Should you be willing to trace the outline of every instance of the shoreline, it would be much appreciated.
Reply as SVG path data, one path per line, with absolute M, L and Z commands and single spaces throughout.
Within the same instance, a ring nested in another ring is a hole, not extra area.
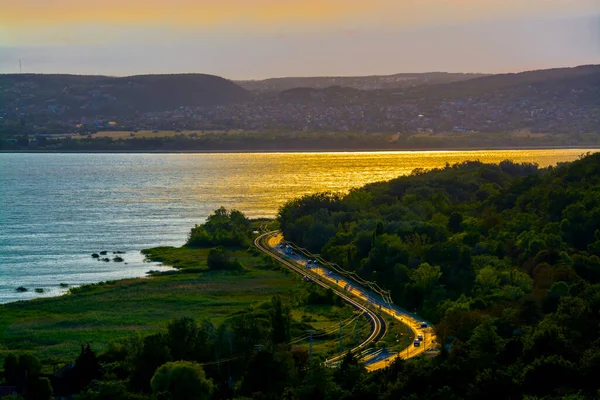
M 58 293 L 54 293 L 49 295 L 43 295 L 35 297 L 8 301 L 4 302 L 0 301 L 0 308 L 4 306 L 21 302 L 26 302 L 56 299 L 70 295 L 70 291 L 73 289 L 77 289 L 85 287 L 98 285 L 109 282 L 119 282 L 129 280 L 147 279 L 155 276 L 160 276 L 162 272 L 177 271 L 181 269 L 170 265 L 164 264 L 161 262 L 148 259 L 149 260 L 142 263 L 148 264 L 149 268 L 141 275 L 134 275 L 125 277 L 117 277 L 113 279 L 105 279 L 97 281 L 70 285 L 66 288 L 59 288 Z M 159 272 L 155 275 L 151 272 Z M 33 290 L 30 290 L 29 293 L 33 293 Z
M 511 151 L 534 150 L 593 150 L 600 151 L 600 144 L 596 145 L 566 146 L 520 146 L 481 147 L 477 146 L 473 147 L 466 147 L 452 148 L 444 147 L 438 148 L 418 147 L 403 149 L 379 148 L 366 148 L 362 149 L 352 148 L 312 149 L 229 149 L 198 150 L 196 149 L 168 150 L 0 150 L 0 153 L 14 153 L 43 154 L 47 153 L 62 154 L 261 154 L 294 153 L 373 153 L 381 152 L 394 153 L 429 152 L 457 152 L 480 151 Z

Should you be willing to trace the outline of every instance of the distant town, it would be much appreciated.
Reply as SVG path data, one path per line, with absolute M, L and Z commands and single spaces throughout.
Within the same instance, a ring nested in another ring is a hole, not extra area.
M 261 85 L 261 81 L 240 82 L 241 86 L 221 78 L 204 75 L 180 75 L 119 78 L 33 75 L 0 75 L 0 91 L 4 99 L 0 104 L 0 134 L 3 149 L 40 146 L 43 137 L 55 140 L 83 138 L 93 139 L 97 133 L 109 131 L 129 132 L 129 138 L 135 138 L 138 131 L 164 131 L 187 132 L 186 139 L 200 138 L 205 131 L 266 132 L 278 134 L 287 132 L 322 133 L 384 134 L 387 142 L 397 140 L 390 134 L 400 137 L 461 137 L 468 135 L 508 134 L 512 137 L 545 139 L 546 144 L 595 144 L 600 130 L 600 65 L 577 68 L 529 72 L 521 74 L 486 76 L 472 75 L 448 76 L 446 83 L 424 78 L 377 81 L 369 83 L 377 89 L 365 90 L 353 86 L 365 87 L 365 81 L 349 80 L 348 86 L 320 87 L 323 78 L 312 83 L 315 87 L 285 88 L 294 84 L 311 84 L 312 81 L 284 80 L 274 85 L 272 80 Z M 396 81 L 397 87 L 389 87 Z

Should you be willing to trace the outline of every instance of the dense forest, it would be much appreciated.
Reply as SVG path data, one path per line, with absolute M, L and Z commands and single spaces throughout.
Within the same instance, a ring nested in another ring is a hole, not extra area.
M 71 367 L 65 367 L 63 377 L 52 383 L 39 374 L 39 362 L 25 353 L 4 358 L 4 381 L 27 388 L 25 399 L 49 399 L 49 393 L 78 394 L 75 399 L 311 399 L 563 399 L 597 399 L 600 395 L 600 224 L 600 154 L 583 156 L 578 161 L 544 169 L 532 164 L 517 164 L 507 161 L 496 165 L 468 162 L 432 171 L 415 170 L 411 175 L 357 189 L 345 195 L 327 193 L 308 196 L 286 203 L 277 217 L 285 237 L 391 290 L 395 303 L 415 310 L 435 323 L 441 354 L 397 361 L 384 370 L 369 373 L 350 352 L 338 368 L 325 368 L 321 359 L 292 344 L 290 339 L 301 331 L 290 316 L 290 305 L 275 297 L 269 302 L 231 317 L 221 326 L 188 318 L 175 319 L 163 332 L 116 343 L 98 355 L 85 345 Z M 229 247 L 248 245 L 248 240 L 234 231 L 248 231 L 248 222 L 241 213 L 221 209 L 190 233 L 188 246 L 215 246 L 212 265 L 217 269 L 239 269 Z M 303 301 L 333 301 L 331 294 L 312 290 Z
M 280 210 L 279 219 L 285 237 L 391 290 L 396 303 L 418 311 L 436 323 L 436 330 L 443 352 L 440 357 L 400 363 L 390 370 L 369 378 L 381 383 L 379 395 L 400 398 L 527 398 L 596 398 L 599 393 L 600 354 L 600 153 L 555 168 L 539 169 L 536 165 L 505 162 L 496 165 L 468 162 L 428 172 L 417 170 L 408 176 L 354 190 L 347 195 L 321 194 L 305 197 L 288 203 Z

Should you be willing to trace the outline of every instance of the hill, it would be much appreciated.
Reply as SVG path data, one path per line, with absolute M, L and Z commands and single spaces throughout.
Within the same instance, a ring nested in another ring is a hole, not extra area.
M 415 132 L 434 133 L 504 132 L 527 131 L 546 134 L 579 134 L 600 131 L 600 65 L 585 66 L 489 76 L 454 83 L 420 86 L 403 89 L 391 89 L 367 91 L 349 88 L 331 87 L 323 89 L 299 88 L 283 91 L 277 95 L 278 101 L 308 108 L 313 121 L 319 120 L 319 109 L 326 109 L 326 125 L 335 124 L 333 115 L 340 114 L 339 119 L 351 130 L 357 129 L 378 132 Z
M 291 132 L 358 134 L 365 136 L 363 142 L 368 143 L 373 133 L 395 135 L 391 144 L 376 148 L 448 148 L 466 147 L 487 148 L 517 146 L 598 146 L 600 129 L 600 65 L 585 66 L 478 77 L 458 82 L 429 84 L 400 88 L 367 90 L 340 85 L 328 86 L 324 88 L 298 87 L 281 91 L 253 93 L 222 78 L 205 75 L 155 75 L 124 78 L 28 75 L 0 75 L 0 134 L 12 142 L 7 148 L 15 148 L 14 141 L 21 139 L 20 148 L 29 144 L 22 135 L 53 135 L 78 134 L 86 136 L 101 131 L 117 131 L 129 133 L 158 130 L 199 132 L 212 131 L 271 132 L 280 138 Z M 234 147 L 244 151 L 247 140 L 240 136 L 241 142 Z
M 541 98 L 545 96 L 553 100 L 559 100 L 576 95 L 578 91 L 583 90 L 590 96 L 583 97 L 591 101 L 600 99 L 600 65 L 586 65 L 570 68 L 562 68 L 528 71 L 519 73 L 501 74 L 476 78 L 471 80 L 425 87 L 411 88 L 403 93 L 403 98 L 421 98 L 426 97 L 431 100 L 436 99 L 449 99 L 465 97 L 485 97 L 500 92 L 512 97 L 524 96 Z
M 237 84 L 251 91 L 260 93 L 271 92 L 279 92 L 299 87 L 306 88 L 320 89 L 332 86 L 338 86 L 364 90 L 388 89 L 399 88 L 405 88 L 422 85 L 430 85 L 463 81 L 485 76 L 486 74 L 431 72 L 433 73 L 402 73 L 391 75 L 380 75 L 348 77 L 295 77 L 273 78 L 262 80 L 252 80 L 236 81 Z
M 109 116 L 129 115 L 133 113 L 162 111 L 184 107 L 191 107 L 221 105 L 248 100 L 251 96 L 249 92 L 230 81 L 220 77 L 202 74 L 158 75 L 150 75 L 121 77 L 28 74 L 0 75 L 0 114 L 11 114 L 16 108 L 24 112 L 25 116 L 34 114 L 41 115 L 66 115 L 72 117 L 111 115 Z

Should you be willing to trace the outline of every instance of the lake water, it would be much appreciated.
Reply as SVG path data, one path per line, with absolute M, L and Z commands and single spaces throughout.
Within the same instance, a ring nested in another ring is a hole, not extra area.
M 519 162 L 534 162 L 546 166 L 576 159 L 587 150 L 563 150 L 481 151 L 459 152 L 303 153 L 230 154 L 0 154 L 0 303 L 56 295 L 65 291 L 59 284 L 77 285 L 120 278 L 144 276 L 149 269 L 159 269 L 156 265 L 144 263 L 140 250 L 161 245 L 181 246 L 184 242 L 191 226 L 202 222 L 212 211 L 221 206 L 239 209 L 251 217 L 274 217 L 280 205 L 290 198 L 320 191 L 344 191 L 371 182 L 391 179 L 417 168 L 429 169 L 467 160 L 495 163 L 508 159 Z M 114 251 L 125 251 L 124 263 L 95 261 L 90 254 L 107 249 L 112 260 Z M 28 288 L 27 292 L 19 293 L 15 289 L 20 286 Z M 35 293 L 34 288 L 44 288 L 44 293 Z

